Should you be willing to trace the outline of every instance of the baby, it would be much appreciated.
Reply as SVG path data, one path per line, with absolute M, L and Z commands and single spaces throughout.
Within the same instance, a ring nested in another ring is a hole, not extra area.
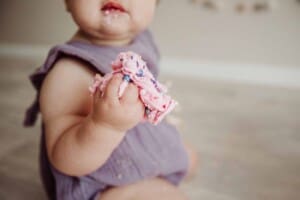
M 115 59 L 120 52 L 129 51 L 135 52 L 143 57 L 153 75 L 157 79 L 159 54 L 151 35 L 147 28 L 151 22 L 156 8 L 157 0 L 65 0 L 66 7 L 78 26 L 78 30 L 68 43 L 52 47 L 44 64 L 29 77 L 37 91 L 36 99 L 32 105 L 27 111 L 24 123 L 28 127 L 34 124 L 39 110 L 42 115 L 42 126 L 40 160 L 40 168 L 43 183 L 49 199 L 64 200 L 101 200 L 166 199 L 183 200 L 187 197 L 176 187 L 182 180 L 194 167 L 191 150 L 184 145 L 176 129 L 165 121 L 155 125 L 142 121 L 145 114 L 145 107 L 139 97 L 138 88 L 130 82 L 121 97 L 118 93 L 123 77 L 119 74 L 115 74 L 107 83 L 102 92 L 98 89 L 91 97 L 88 89 L 96 73 L 101 74 L 101 78 L 112 71 L 110 63 Z

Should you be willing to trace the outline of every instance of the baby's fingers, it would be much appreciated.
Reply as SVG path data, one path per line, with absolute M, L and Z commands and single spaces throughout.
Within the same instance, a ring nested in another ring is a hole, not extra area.
M 115 74 L 108 83 L 105 89 L 103 97 L 106 100 L 111 101 L 111 103 L 115 104 L 119 103 L 119 99 L 118 94 L 119 88 L 122 81 L 122 75 L 118 74 Z
M 102 75 L 96 74 L 94 78 L 93 86 L 92 84 L 89 88 L 90 95 L 93 97 L 95 103 L 101 96 L 101 92 L 99 88 L 100 84 L 101 86 L 101 82 L 103 79 L 104 78 L 100 76 Z
M 139 96 L 138 89 L 136 86 L 131 83 L 130 83 L 126 89 L 123 95 L 120 99 L 121 104 L 134 103 L 135 103 L 139 100 Z

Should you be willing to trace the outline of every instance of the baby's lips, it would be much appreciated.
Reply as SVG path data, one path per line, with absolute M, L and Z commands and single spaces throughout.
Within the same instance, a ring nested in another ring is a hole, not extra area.
M 123 5 L 118 2 L 111 0 L 104 2 L 103 6 L 101 8 L 102 11 L 117 10 L 121 12 L 127 12 L 125 8 L 124 9 Z

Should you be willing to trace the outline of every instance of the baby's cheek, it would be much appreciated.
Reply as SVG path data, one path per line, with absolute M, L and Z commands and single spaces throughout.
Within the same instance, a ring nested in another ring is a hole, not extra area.
M 150 5 L 146 3 L 142 5 L 143 1 L 140 1 L 141 4 L 137 5 L 134 10 L 132 14 L 133 14 L 133 20 L 135 24 L 135 26 L 139 27 L 139 28 L 143 29 L 149 26 L 153 19 L 155 10 L 155 6 L 154 5 Z
M 149 27 L 150 23 L 152 22 L 152 18 L 149 16 L 150 17 L 146 17 L 144 14 L 144 17 L 139 17 L 135 18 L 134 23 L 133 21 L 134 25 L 134 29 L 138 32 L 142 30 L 144 30 Z
M 95 2 L 95 0 L 92 0 L 88 3 L 84 2 L 81 0 L 75 0 L 79 2 L 74 3 L 74 4 L 71 11 L 73 18 L 77 25 L 81 27 L 82 28 L 91 28 L 96 25 L 98 25 L 99 18 L 101 17 L 101 13 L 99 7 L 99 2 Z

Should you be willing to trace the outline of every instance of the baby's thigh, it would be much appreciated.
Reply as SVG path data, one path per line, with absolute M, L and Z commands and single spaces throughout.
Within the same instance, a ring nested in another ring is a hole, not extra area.
M 98 200 L 171 200 L 169 199 L 176 200 L 187 200 L 187 198 L 179 189 L 168 182 L 162 179 L 158 178 L 154 178 L 154 179 L 145 180 L 131 185 L 113 188 L 101 194 L 101 198 Z

